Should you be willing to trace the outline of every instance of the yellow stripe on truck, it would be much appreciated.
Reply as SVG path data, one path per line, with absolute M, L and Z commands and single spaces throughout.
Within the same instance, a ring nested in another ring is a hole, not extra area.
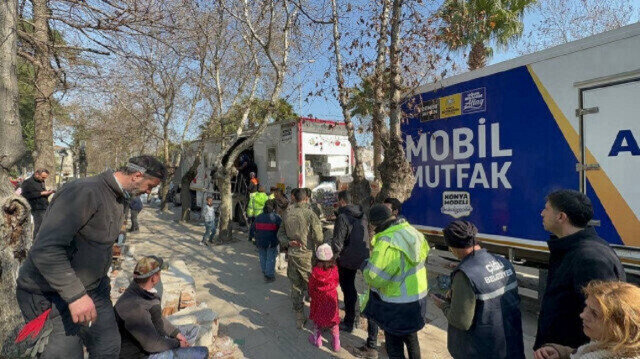
M 587 172 L 587 178 L 601 202 L 625 245 L 632 246 L 640 246 L 640 221 L 635 215 L 605 172 L 601 169 Z M 579 163 L 580 155 L 580 144 L 579 135 L 571 125 L 533 70 L 529 64 L 527 68 L 538 89 L 570 147 Z M 588 148 L 585 148 L 587 163 L 593 164 L 598 163 Z

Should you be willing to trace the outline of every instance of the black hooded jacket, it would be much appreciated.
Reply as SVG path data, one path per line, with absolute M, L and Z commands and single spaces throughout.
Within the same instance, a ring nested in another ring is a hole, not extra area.
M 361 206 L 357 205 L 347 205 L 339 209 L 334 228 L 334 232 L 331 245 L 339 266 L 351 269 L 359 269 L 362 264 L 369 256 L 369 246 L 368 221 L 362 210 Z

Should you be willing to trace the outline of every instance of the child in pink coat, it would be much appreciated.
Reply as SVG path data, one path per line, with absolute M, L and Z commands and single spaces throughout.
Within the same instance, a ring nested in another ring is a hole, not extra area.
M 316 251 L 316 255 L 318 262 L 312 271 L 309 281 L 309 293 L 311 298 L 309 318 L 314 322 L 314 329 L 312 334 L 310 335 L 309 340 L 314 346 L 319 347 L 322 345 L 322 330 L 331 328 L 333 339 L 333 350 L 337 352 L 341 349 L 339 334 L 339 324 L 340 320 L 339 313 L 337 288 L 339 284 L 338 270 L 333 259 L 333 253 L 331 247 L 327 244 L 321 244 Z

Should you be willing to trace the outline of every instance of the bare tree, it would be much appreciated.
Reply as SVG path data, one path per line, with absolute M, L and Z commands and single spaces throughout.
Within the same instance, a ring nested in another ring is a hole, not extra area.
M 533 9 L 536 21 L 531 25 L 531 29 L 518 47 L 520 54 L 527 54 L 617 28 L 640 20 L 640 14 L 634 14 L 632 0 L 613 0 L 609 1 L 587 0 L 539 0 Z
M 16 55 L 17 47 L 17 38 L 16 34 L 17 24 L 17 1 L 3 1 L 0 5 L 0 135 L 0 198 L 7 196 L 11 193 L 8 180 L 8 173 L 11 168 L 21 158 L 25 151 L 18 112 L 18 86 L 16 70 L 17 59 Z
M 387 91 L 388 85 L 385 80 L 387 78 L 386 73 L 387 62 L 386 62 L 389 14 L 390 3 L 389 0 L 382 0 L 381 8 L 378 22 L 378 39 L 376 45 L 376 58 L 374 72 L 372 80 L 374 87 L 374 104 L 372 113 L 373 151 L 373 164 L 376 181 L 380 179 L 380 166 L 382 163 L 384 144 L 388 143 L 388 129 L 384 121 L 386 117 L 386 113 Z
M 281 92 L 287 71 L 291 37 L 298 10 L 289 0 L 280 1 L 270 0 L 251 1 L 244 0 L 238 3 L 228 6 L 225 2 L 221 2 L 227 14 L 233 18 L 236 28 L 240 33 L 251 54 L 251 62 L 254 66 L 254 79 L 249 95 L 251 100 L 255 94 L 258 86 L 265 92 L 268 103 L 267 111 L 262 118 L 257 119 L 258 127 L 239 144 L 235 142 L 241 132 L 249 114 L 251 101 L 243 101 L 246 105 L 241 122 L 237 128 L 235 137 L 230 141 L 223 143 L 222 150 L 215 160 L 213 166 L 221 196 L 220 217 L 219 227 L 220 239 L 223 243 L 232 239 L 232 230 L 230 223 L 232 216 L 232 202 L 231 179 L 235 174 L 234 162 L 240 153 L 250 147 L 266 128 L 272 116 Z M 219 110 L 223 108 L 220 101 L 223 95 L 221 83 L 217 82 L 216 90 Z M 218 119 L 223 120 L 225 116 L 219 116 Z
M 106 35 L 121 31 L 137 34 L 141 33 L 139 26 L 159 20 L 163 9 L 158 2 L 149 0 L 85 1 L 75 0 L 31 0 L 30 14 L 21 14 L 21 26 L 19 26 L 20 48 L 17 53 L 27 61 L 32 64 L 35 70 L 35 109 L 34 113 L 35 133 L 35 167 L 44 167 L 52 172 L 46 183 L 51 186 L 55 178 L 55 167 L 53 149 L 54 116 L 53 111 L 54 94 L 59 90 L 70 87 L 65 68 L 69 63 L 65 58 L 74 58 L 82 54 L 94 54 L 107 55 L 111 49 L 109 42 L 111 37 Z M 69 35 L 67 39 L 78 38 L 77 43 L 66 43 L 61 34 Z M 22 9 L 30 9 L 22 5 Z
M 348 90 L 345 84 L 344 72 L 341 53 L 339 24 L 338 7 L 335 0 L 331 0 L 332 10 L 333 44 L 335 59 L 335 67 L 338 91 L 338 97 L 346 127 L 349 140 L 354 151 L 355 166 L 353 172 L 353 181 L 351 189 L 355 203 L 360 203 L 366 208 L 368 208 L 369 201 L 371 194 L 371 188 L 369 182 L 365 177 L 364 169 L 361 156 L 361 152 L 358 146 L 351 117 L 351 111 L 349 107 L 349 95 Z

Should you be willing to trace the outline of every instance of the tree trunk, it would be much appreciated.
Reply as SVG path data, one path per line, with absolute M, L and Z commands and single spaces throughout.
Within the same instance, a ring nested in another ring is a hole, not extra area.
M 16 195 L 0 196 L 0 309 L 0 358 L 12 358 L 19 357 L 19 353 L 24 351 L 24 345 L 16 346 L 13 342 L 24 323 L 16 298 L 16 283 L 19 267 L 25 259 L 32 242 L 32 226 L 30 222 L 30 208 L 27 202 L 23 197 Z
M 470 52 L 468 58 L 468 62 L 469 70 L 473 70 L 485 67 L 487 59 L 487 52 L 484 42 L 480 41 L 473 44 Z
M 376 63 L 373 82 L 374 86 L 374 106 L 372 115 L 373 143 L 373 169 L 375 177 L 375 181 L 379 182 L 381 178 L 380 173 L 380 166 L 382 162 L 384 149 L 383 144 L 386 140 L 388 133 L 385 122 L 385 102 L 389 101 L 385 97 L 386 93 L 384 83 L 385 78 L 386 52 L 387 34 L 389 18 L 389 0 L 383 0 L 378 31 L 377 52 Z
M 160 210 L 163 212 L 167 210 L 168 206 L 168 199 L 169 185 L 174 174 L 175 170 L 170 158 L 169 147 L 169 138 L 168 121 L 165 120 L 163 131 L 163 157 L 164 163 L 167 168 L 167 176 L 162 184 L 161 190 L 159 194 L 161 199 Z
M 18 109 L 18 88 L 16 67 L 17 61 L 17 34 L 16 30 L 17 22 L 17 1 L 10 0 L 0 2 L 0 130 L 0 197 L 8 196 L 13 191 L 8 181 L 8 172 L 22 157 L 25 151 Z
M 25 151 L 18 111 L 18 91 L 16 67 L 18 2 L 11 0 L 0 2 L 0 210 L 0 357 L 18 357 L 21 349 L 13 344 L 14 337 L 24 322 L 16 300 L 16 282 L 19 266 L 24 260 L 31 243 L 30 207 L 24 198 L 12 194 L 13 189 L 8 180 L 8 172 L 22 157 Z
M 49 46 L 51 41 L 49 25 L 50 11 L 46 0 L 33 0 L 33 18 L 35 46 L 34 56 L 37 62 L 35 66 L 35 106 L 34 115 L 35 137 L 35 148 L 34 165 L 35 169 L 42 168 L 49 170 L 50 174 L 46 182 L 47 187 L 51 187 L 55 184 L 56 170 L 53 143 L 53 122 L 52 103 L 57 81 L 56 73 L 51 63 L 52 59 L 52 54 Z
M 336 0 L 332 0 L 333 43 L 336 66 L 336 74 L 338 89 L 338 97 L 347 131 L 349 141 L 354 152 L 355 166 L 353 172 L 353 182 L 350 188 L 354 202 L 362 205 L 366 210 L 369 206 L 371 194 L 371 188 L 369 183 L 365 176 L 360 150 L 355 135 L 354 127 L 351 118 L 351 113 L 348 107 L 348 91 L 345 87 L 345 83 L 343 71 L 343 67 L 340 48 L 340 38 L 338 16 Z
M 401 54 L 401 41 L 400 37 L 401 17 L 403 0 L 393 0 L 392 14 L 391 19 L 391 31 L 390 52 L 391 92 L 392 96 L 390 106 L 389 146 L 385 150 L 384 160 L 381 165 L 380 171 L 383 185 L 377 199 L 380 202 L 389 197 L 393 197 L 403 202 L 410 196 L 415 183 L 415 178 L 412 167 L 406 158 L 401 135 L 400 127 L 402 118 L 401 107 L 402 96 L 401 91 L 402 82 L 400 58 Z
M 180 194 L 181 202 L 181 216 L 180 221 L 190 221 L 190 209 L 192 200 L 191 196 L 190 185 L 193 180 L 197 174 L 197 170 L 200 164 L 201 160 L 201 152 L 196 154 L 196 155 L 193 163 L 187 172 L 182 176 L 181 181 L 181 190 Z
M 231 179 L 234 174 L 235 170 L 229 171 L 224 168 L 220 168 L 220 170 L 216 170 L 216 177 L 221 199 L 219 210 L 219 242 L 224 243 L 230 242 L 233 238 L 233 230 L 231 222 L 233 217 L 233 202 L 232 200 L 233 196 L 231 183 Z

